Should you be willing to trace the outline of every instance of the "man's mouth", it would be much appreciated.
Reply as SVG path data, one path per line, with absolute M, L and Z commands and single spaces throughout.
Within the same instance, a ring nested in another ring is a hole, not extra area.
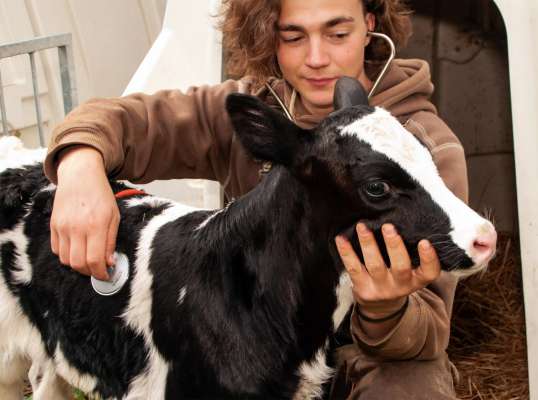
M 308 83 L 313 86 L 318 87 L 324 87 L 329 85 L 333 83 L 337 78 L 331 77 L 327 77 L 329 78 L 305 78 Z

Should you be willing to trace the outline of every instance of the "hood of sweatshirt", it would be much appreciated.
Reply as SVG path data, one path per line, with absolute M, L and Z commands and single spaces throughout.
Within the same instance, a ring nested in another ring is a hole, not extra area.
M 437 113 L 435 106 L 429 100 L 435 87 L 431 81 L 430 67 L 426 61 L 418 59 L 394 59 L 386 75 L 381 82 L 376 94 L 370 100 L 371 106 L 379 106 L 388 110 L 403 123 L 410 115 L 420 111 L 427 111 Z M 311 128 L 316 126 L 327 114 L 312 114 L 304 107 L 299 94 L 292 103 L 293 88 L 287 83 L 280 79 L 271 79 L 268 83 L 285 103 L 289 110 L 291 110 L 296 123 L 303 128 Z

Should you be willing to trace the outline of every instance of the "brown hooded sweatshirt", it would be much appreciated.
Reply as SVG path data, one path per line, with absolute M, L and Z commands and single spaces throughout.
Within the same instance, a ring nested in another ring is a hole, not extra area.
M 78 144 L 91 146 L 102 154 L 109 177 L 143 183 L 158 179 L 187 178 L 199 178 L 217 180 L 221 183 L 228 198 L 242 196 L 259 182 L 261 165 L 250 157 L 236 139 L 224 106 L 226 96 L 233 91 L 254 94 L 273 107 L 280 109 L 277 101 L 266 87 L 254 92 L 249 79 L 245 78 L 238 81 L 230 80 L 218 85 L 190 88 L 186 94 L 176 90 L 160 91 L 152 95 L 136 94 L 120 98 L 91 100 L 72 111 L 54 131 L 44 169 L 50 181 L 57 182 L 56 159 L 61 149 Z M 457 138 L 439 117 L 433 104 L 428 100 L 433 91 L 428 64 L 421 60 L 395 60 L 370 104 L 387 108 L 411 132 L 419 138 L 429 149 L 445 183 L 461 200 L 467 201 L 468 192 L 466 167 L 463 149 Z M 451 310 L 456 284 L 455 278 L 443 272 L 438 280 L 427 287 L 410 295 L 408 307 L 395 327 L 384 337 L 373 340 L 364 332 L 356 314 L 352 316 L 351 331 L 357 350 L 381 360 L 430 360 L 444 355 L 449 339 Z M 271 79 L 267 82 L 290 109 L 297 124 L 304 128 L 311 128 L 318 124 L 324 115 L 309 115 L 298 97 L 291 106 L 292 90 L 287 83 L 278 79 Z

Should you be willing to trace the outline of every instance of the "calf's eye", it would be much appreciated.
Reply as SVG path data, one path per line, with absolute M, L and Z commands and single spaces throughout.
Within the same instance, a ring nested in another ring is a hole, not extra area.
M 377 199 L 381 198 L 385 196 L 389 193 L 390 189 L 390 188 L 389 184 L 383 181 L 372 181 L 367 183 L 366 184 L 364 188 L 364 189 L 367 195 L 373 198 Z

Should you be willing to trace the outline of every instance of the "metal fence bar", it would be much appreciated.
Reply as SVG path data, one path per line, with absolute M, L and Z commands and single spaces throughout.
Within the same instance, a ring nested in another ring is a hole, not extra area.
M 39 98 L 39 89 L 38 84 L 37 75 L 34 52 L 29 52 L 30 63 L 31 67 L 32 80 L 34 93 L 34 102 L 36 110 L 38 130 L 39 136 L 40 146 L 45 147 L 45 142 L 42 124 L 42 119 L 40 103 Z
M 71 34 L 61 34 L 47 37 L 41 37 L 19 42 L 11 43 L 0 46 L 0 58 L 10 57 L 36 51 L 45 50 L 50 48 L 64 46 L 68 43 L 71 44 Z
M 0 73 L 0 113 L 2 121 L 3 131 L 3 135 L 8 135 L 9 131 L 7 121 L 6 111 L 4 97 L 3 87 L 2 83 L 1 72 Z
M 68 114 L 72 109 L 78 105 L 78 96 L 75 75 L 75 67 L 71 39 L 71 35 L 69 35 L 68 40 L 69 43 L 64 46 L 59 46 L 58 49 L 59 62 L 62 88 L 65 114 Z

